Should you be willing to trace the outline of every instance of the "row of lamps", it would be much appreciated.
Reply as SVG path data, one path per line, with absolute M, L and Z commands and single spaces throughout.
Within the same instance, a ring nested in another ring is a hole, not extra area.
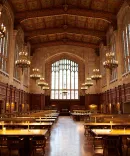
M 41 77 L 40 70 L 37 68 L 33 68 L 32 71 L 32 75 L 31 73 L 30 78 L 36 81 L 37 79 L 38 81 L 37 85 L 40 87 L 41 87 L 42 90 L 48 90 L 49 88 L 48 84 L 42 76 Z
M 24 69 L 30 67 L 31 62 L 28 58 L 28 53 L 25 51 L 23 51 L 19 53 L 19 57 L 18 60 L 15 61 L 15 64 L 17 67 L 22 69 L 22 74 Z M 111 74 L 112 74 L 112 70 L 113 68 L 117 68 L 118 66 L 118 62 L 115 58 L 115 54 L 111 51 L 106 53 L 106 59 L 103 63 L 104 68 L 105 68 L 109 69 Z M 49 89 L 48 84 L 49 83 L 46 83 L 43 77 L 41 77 L 39 69 L 35 68 L 33 69 L 32 70 L 32 75 L 31 73 L 30 78 L 34 79 L 35 81 L 39 79 L 38 84 L 41 88 L 45 90 L 45 89 Z M 90 77 L 92 78 L 86 78 L 86 82 L 83 84 L 82 85 L 81 89 L 87 90 L 89 87 L 93 85 L 93 82 L 91 82 L 92 79 L 97 81 L 98 80 L 102 78 L 102 76 L 103 75 L 99 74 L 99 69 L 94 69 L 93 72 L 94 74 Z M 0 38 L 6 37 L 5 36 L 6 32 L 6 28 L 3 24 L 3 22 L 0 27 Z M 65 90 L 64 88 L 62 92 L 66 94 L 67 92 L 66 88 Z M 0 18 L 1 16 L 1 11 L 0 13 Z
M 31 62 L 28 57 L 28 53 L 25 51 L 23 51 L 19 53 L 19 57 L 18 60 L 15 61 L 15 64 L 17 67 L 22 69 L 22 74 L 25 68 L 29 68 L 31 63 Z M 42 90 L 46 90 L 49 89 L 48 84 L 41 75 L 40 72 L 41 71 L 37 68 L 33 68 L 32 71 L 31 75 L 30 76 L 31 79 L 35 80 L 35 83 L 38 79 L 39 80 L 37 84 L 37 85 L 41 87 Z
M 118 62 L 115 58 L 115 54 L 114 53 L 110 51 L 111 52 L 107 52 L 106 55 L 106 59 L 103 63 L 104 68 L 109 69 L 111 74 L 112 74 L 112 71 L 113 69 L 118 67 Z M 86 82 L 82 84 L 81 89 L 82 90 L 89 90 L 87 89 L 91 86 L 93 86 L 93 84 L 92 80 L 95 80 L 97 84 L 97 81 L 102 78 L 102 76 L 99 71 L 99 69 L 93 69 L 93 75 L 90 77 L 86 78 Z

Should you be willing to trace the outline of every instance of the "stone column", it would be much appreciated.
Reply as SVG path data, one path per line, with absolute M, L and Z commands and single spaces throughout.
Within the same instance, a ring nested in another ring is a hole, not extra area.
M 10 46 L 11 44 L 10 48 L 9 57 L 9 61 L 10 59 L 8 68 L 9 74 L 9 83 L 10 85 L 13 84 L 13 80 L 14 68 L 14 63 L 15 49 L 15 45 L 17 33 L 18 31 L 17 30 L 13 30 L 11 38 Z

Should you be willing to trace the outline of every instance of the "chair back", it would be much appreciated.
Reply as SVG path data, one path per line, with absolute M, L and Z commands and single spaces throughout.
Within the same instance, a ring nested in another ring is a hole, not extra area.
M 19 136 L 12 136 L 10 137 L 11 136 L 7 137 L 7 144 L 8 148 L 13 150 L 14 149 L 19 149 L 24 148 L 24 138 L 20 138 Z

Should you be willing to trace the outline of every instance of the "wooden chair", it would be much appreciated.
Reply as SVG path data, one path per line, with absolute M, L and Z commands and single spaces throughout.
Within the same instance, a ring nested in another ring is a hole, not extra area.
M 104 137 L 103 140 L 103 147 L 104 145 L 103 150 L 103 155 L 105 156 L 109 156 L 109 155 L 113 156 L 111 155 L 116 156 L 114 155 L 119 156 L 121 155 L 120 150 L 121 146 L 120 145 L 121 140 L 120 142 L 120 137 L 116 136 L 111 136 L 113 137 L 108 136 L 106 137 Z
M 30 141 L 30 146 L 32 150 L 32 154 L 30 154 L 34 156 L 37 155 L 37 149 L 41 149 L 43 154 L 45 154 L 45 152 L 46 140 L 45 136 L 41 137 L 42 136 L 35 136 L 31 138 Z
M 17 152 L 15 151 L 17 151 L 18 155 L 20 156 L 20 153 L 23 149 L 24 151 L 24 138 L 20 138 L 19 136 L 8 136 L 7 139 L 7 145 L 9 152 L 9 156 L 11 156 L 13 151 Z
M 7 149 L 7 138 L 5 137 L 0 137 L 0 156 L 2 155 L 2 151 L 5 149 Z
M 103 140 L 102 136 L 94 136 L 93 139 L 93 145 L 94 151 L 98 149 L 103 149 Z
M 128 156 L 128 150 L 130 147 L 130 137 L 127 137 L 126 140 L 126 147 L 127 145 L 126 150 L 126 156 Z

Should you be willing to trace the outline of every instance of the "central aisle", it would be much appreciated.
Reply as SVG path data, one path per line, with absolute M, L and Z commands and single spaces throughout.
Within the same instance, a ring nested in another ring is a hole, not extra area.
M 73 121 L 73 119 L 68 116 L 59 116 L 59 118 L 57 122 L 53 127 L 52 129 L 50 138 L 48 142 L 47 141 L 46 152 L 46 156 L 92 156 L 92 146 L 88 145 L 88 142 L 84 135 L 84 130 L 83 121 L 82 123 L 80 122 Z

